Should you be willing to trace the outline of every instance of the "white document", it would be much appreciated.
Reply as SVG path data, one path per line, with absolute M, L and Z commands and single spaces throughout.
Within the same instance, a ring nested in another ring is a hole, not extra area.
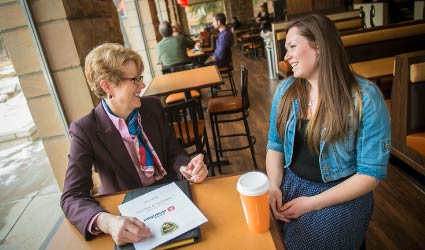
M 152 233 L 152 237 L 133 244 L 136 250 L 144 250 L 151 249 L 176 237 L 208 221 L 206 217 L 201 212 L 185 194 L 175 183 L 171 183 L 143 195 L 123 204 L 118 207 L 122 216 L 135 217 L 145 223 Z

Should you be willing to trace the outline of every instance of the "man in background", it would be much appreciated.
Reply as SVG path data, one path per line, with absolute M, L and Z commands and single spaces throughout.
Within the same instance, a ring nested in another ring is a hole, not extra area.
M 218 38 L 217 38 L 215 50 L 212 56 L 208 57 L 204 64 L 211 65 L 215 64 L 219 68 L 229 66 L 232 56 L 231 52 L 231 48 L 233 44 L 233 36 L 231 32 L 227 29 L 226 24 L 226 16 L 222 13 L 218 13 L 214 15 L 213 24 L 214 28 L 219 30 Z
M 159 26 L 159 31 L 163 38 L 157 45 L 157 49 L 159 60 L 163 67 L 163 70 L 171 66 L 176 65 L 187 63 L 191 63 L 187 55 L 187 49 L 194 46 L 195 42 L 186 36 L 182 35 L 172 36 L 173 32 L 171 24 L 166 21 L 162 21 Z

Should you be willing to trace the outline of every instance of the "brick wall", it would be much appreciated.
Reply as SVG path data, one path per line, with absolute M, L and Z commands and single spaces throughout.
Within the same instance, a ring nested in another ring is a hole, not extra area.
M 253 5 L 251 0 L 227 0 L 223 2 L 225 2 L 226 16 L 228 20 L 228 22 L 232 22 L 232 17 L 236 17 L 243 23 L 245 23 L 254 20 L 254 18 Z

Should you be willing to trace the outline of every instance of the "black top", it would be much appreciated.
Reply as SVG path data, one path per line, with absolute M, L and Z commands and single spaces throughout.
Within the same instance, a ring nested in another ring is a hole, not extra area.
M 301 178 L 312 181 L 320 183 L 325 183 L 322 179 L 319 162 L 319 154 L 310 151 L 306 142 L 306 133 L 305 133 L 309 120 L 301 119 L 301 126 L 297 128 L 295 135 L 294 147 L 292 161 L 290 167 L 293 172 Z
M 263 30 L 265 33 L 265 30 L 267 30 L 271 31 L 271 24 L 270 17 L 269 13 L 266 12 L 264 17 L 260 11 L 257 16 L 257 18 L 261 18 L 260 19 L 259 29 Z M 266 21 L 263 23 L 261 22 Z

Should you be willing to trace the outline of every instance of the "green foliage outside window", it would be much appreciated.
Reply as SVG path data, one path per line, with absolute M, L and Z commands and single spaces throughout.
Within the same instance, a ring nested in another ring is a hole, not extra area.
M 200 30 L 208 24 L 212 23 L 212 19 L 214 14 L 220 12 L 224 12 L 224 6 L 223 1 L 214 1 L 210 2 L 192 5 L 186 8 L 186 12 L 188 19 L 189 24 L 192 34 Z

